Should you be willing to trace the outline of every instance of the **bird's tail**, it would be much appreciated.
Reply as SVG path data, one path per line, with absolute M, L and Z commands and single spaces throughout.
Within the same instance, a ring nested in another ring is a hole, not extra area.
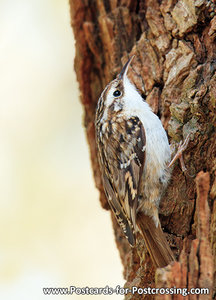
M 139 213 L 137 216 L 137 224 L 144 238 L 146 246 L 148 250 L 154 264 L 157 268 L 161 268 L 166 266 L 173 261 L 175 261 L 175 258 L 172 252 L 164 234 L 161 227 L 160 223 L 159 223 L 157 228 L 154 222 L 154 220 L 150 217 L 143 214 L 145 213 Z

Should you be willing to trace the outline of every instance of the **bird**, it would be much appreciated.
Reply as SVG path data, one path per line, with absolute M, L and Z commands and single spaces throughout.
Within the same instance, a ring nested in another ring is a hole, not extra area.
M 131 56 L 115 79 L 110 82 L 105 88 L 101 94 L 97 104 L 95 117 L 96 139 L 98 157 L 104 190 L 109 204 L 122 230 L 131 246 L 135 248 L 137 231 L 141 232 L 153 263 L 158 268 L 164 267 L 176 259 L 175 258 L 163 232 L 159 218 L 159 208 L 160 200 L 168 184 L 171 174 L 171 169 L 169 166 L 171 159 L 171 151 L 167 135 L 158 116 L 154 114 L 149 105 L 143 98 L 135 86 L 129 79 L 127 75 L 128 69 L 134 56 Z

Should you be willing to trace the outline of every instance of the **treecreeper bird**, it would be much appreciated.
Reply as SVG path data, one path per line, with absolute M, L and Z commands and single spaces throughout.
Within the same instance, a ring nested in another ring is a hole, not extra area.
M 158 116 L 154 114 L 148 104 L 145 102 L 136 88 L 130 81 L 127 76 L 127 71 L 133 57 L 133 55 L 124 66 L 120 74 L 106 86 L 99 99 L 97 104 L 95 124 L 96 126 L 96 137 L 98 149 L 98 154 L 104 189 L 110 206 L 115 216 L 130 244 L 134 246 L 136 242 L 136 233 L 138 229 L 143 236 L 147 248 L 156 267 L 163 267 L 175 260 L 174 256 L 172 252 L 161 228 L 158 212 L 160 199 L 162 194 L 168 183 L 171 172 L 169 165 L 171 158 L 170 147 L 166 133 Z

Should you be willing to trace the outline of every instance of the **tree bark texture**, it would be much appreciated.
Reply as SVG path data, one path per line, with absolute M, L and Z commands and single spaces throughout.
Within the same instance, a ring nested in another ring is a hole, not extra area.
M 129 246 L 113 216 L 112 217 L 116 241 L 124 267 L 125 287 L 137 286 L 142 287 L 190 287 L 210 288 L 211 295 L 190 295 L 186 297 L 166 295 L 156 295 L 157 299 L 210 299 L 215 296 L 216 276 L 216 199 L 216 133 L 215 129 L 216 109 L 216 6 L 213 1 L 197 0 L 157 0 L 84 0 L 80 1 L 70 0 L 71 17 L 76 43 L 75 69 L 81 93 L 81 100 L 84 110 L 84 123 L 91 156 L 92 166 L 96 185 L 100 192 L 100 200 L 103 208 L 109 209 L 103 190 L 96 152 L 94 118 L 97 101 L 103 89 L 120 71 L 122 66 L 132 54 L 135 54 L 128 76 L 142 94 L 146 96 L 146 100 L 161 120 L 172 144 L 178 143 L 190 133 L 190 142 L 183 156 L 188 171 L 183 174 L 178 162 L 174 167 L 171 180 L 160 206 L 160 218 L 162 226 L 171 247 L 177 258 L 177 262 L 162 269 L 155 270 L 142 239 L 138 238 L 137 246 L 133 249 Z M 127 294 L 124 299 L 155 299 L 152 295 Z

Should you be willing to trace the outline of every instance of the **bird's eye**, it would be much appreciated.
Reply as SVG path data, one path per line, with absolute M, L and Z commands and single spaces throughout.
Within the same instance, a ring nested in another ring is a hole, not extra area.
M 113 93 L 114 98 L 115 97 L 119 97 L 121 95 L 121 91 L 119 90 L 115 90 Z

